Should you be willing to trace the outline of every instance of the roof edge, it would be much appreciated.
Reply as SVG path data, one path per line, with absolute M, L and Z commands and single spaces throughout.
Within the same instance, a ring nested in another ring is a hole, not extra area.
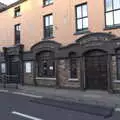
M 6 4 L 6 7 L 0 10 L 0 12 L 3 12 L 13 7 L 26 1 L 28 0 L 19 0 L 7 6 Z M 4 3 L 3 2 L 3 4 L 4 4 Z

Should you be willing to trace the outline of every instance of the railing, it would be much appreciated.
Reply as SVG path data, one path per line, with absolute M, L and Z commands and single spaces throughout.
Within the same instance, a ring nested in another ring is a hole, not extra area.
M 0 75 L 0 81 L 3 85 L 4 88 L 6 88 L 8 84 L 15 84 L 16 85 L 16 89 L 18 89 L 18 76 L 16 75 L 9 75 L 3 74 L 5 75 Z

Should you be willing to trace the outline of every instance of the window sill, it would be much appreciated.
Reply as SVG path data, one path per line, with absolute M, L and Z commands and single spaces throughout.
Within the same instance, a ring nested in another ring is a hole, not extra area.
M 73 82 L 77 82 L 80 81 L 76 78 L 69 78 L 68 81 Z
M 41 77 L 36 77 L 37 80 L 50 80 L 55 81 L 56 79 L 57 78 L 53 78 Z
M 22 16 L 23 15 L 18 15 L 20 16 L 14 16 L 14 18 L 18 18 Z
M 113 26 L 109 27 L 107 26 L 103 29 L 105 30 L 118 29 L 120 28 L 120 24 L 119 26 Z
M 43 5 L 43 8 L 49 6 L 53 5 L 53 3 L 51 3 L 47 5 Z
M 78 31 L 77 31 L 72 35 L 78 35 L 87 33 L 91 32 L 87 29 L 86 30 Z
M 47 37 L 43 38 L 43 40 L 54 39 L 56 37 L 52 36 L 51 37 Z

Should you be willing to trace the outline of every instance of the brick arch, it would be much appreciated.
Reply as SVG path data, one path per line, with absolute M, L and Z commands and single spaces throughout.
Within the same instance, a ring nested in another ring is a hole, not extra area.
M 61 44 L 51 40 L 46 40 L 39 42 L 32 46 L 31 49 L 32 52 L 35 58 L 36 54 L 38 54 L 43 51 L 50 51 L 54 52 L 58 51 L 59 47 L 60 49 Z
M 96 55 L 97 56 L 102 55 L 106 55 L 108 53 L 106 51 L 99 49 L 93 49 L 89 50 L 83 53 L 84 56 L 89 56 Z
M 115 38 L 116 38 L 116 36 L 110 33 L 107 33 L 97 32 L 95 33 L 90 33 L 81 37 L 76 40 L 76 44 L 77 43 L 83 44 L 90 41 L 101 41 L 105 40 L 106 41 L 111 40 Z

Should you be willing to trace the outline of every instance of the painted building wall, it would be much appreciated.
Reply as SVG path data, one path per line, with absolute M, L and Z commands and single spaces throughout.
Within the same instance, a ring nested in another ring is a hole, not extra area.
M 75 40 L 81 36 L 85 35 L 84 34 L 78 35 L 74 35 L 76 29 L 75 24 L 76 26 L 75 15 L 75 5 L 77 5 L 86 2 L 88 3 L 88 13 L 89 31 L 92 32 L 108 32 L 106 33 L 112 32 L 112 34 L 114 34 L 118 36 L 120 36 L 120 29 L 118 29 L 104 30 L 105 26 L 104 4 L 104 0 L 58 0 L 54 0 L 54 4 L 44 7 L 43 6 L 42 0 L 28 0 L 24 2 L 7 10 L 0 13 L 0 47 L 6 46 L 13 46 L 14 44 L 14 25 L 17 24 L 21 23 L 21 44 L 24 44 L 25 50 L 25 51 L 29 51 L 31 47 L 32 46 L 43 39 L 43 16 L 48 14 L 53 13 L 54 25 L 54 36 L 53 40 L 54 40 L 65 45 L 75 42 Z M 14 16 L 14 8 L 20 5 L 21 9 L 21 16 L 20 16 L 16 18 Z

